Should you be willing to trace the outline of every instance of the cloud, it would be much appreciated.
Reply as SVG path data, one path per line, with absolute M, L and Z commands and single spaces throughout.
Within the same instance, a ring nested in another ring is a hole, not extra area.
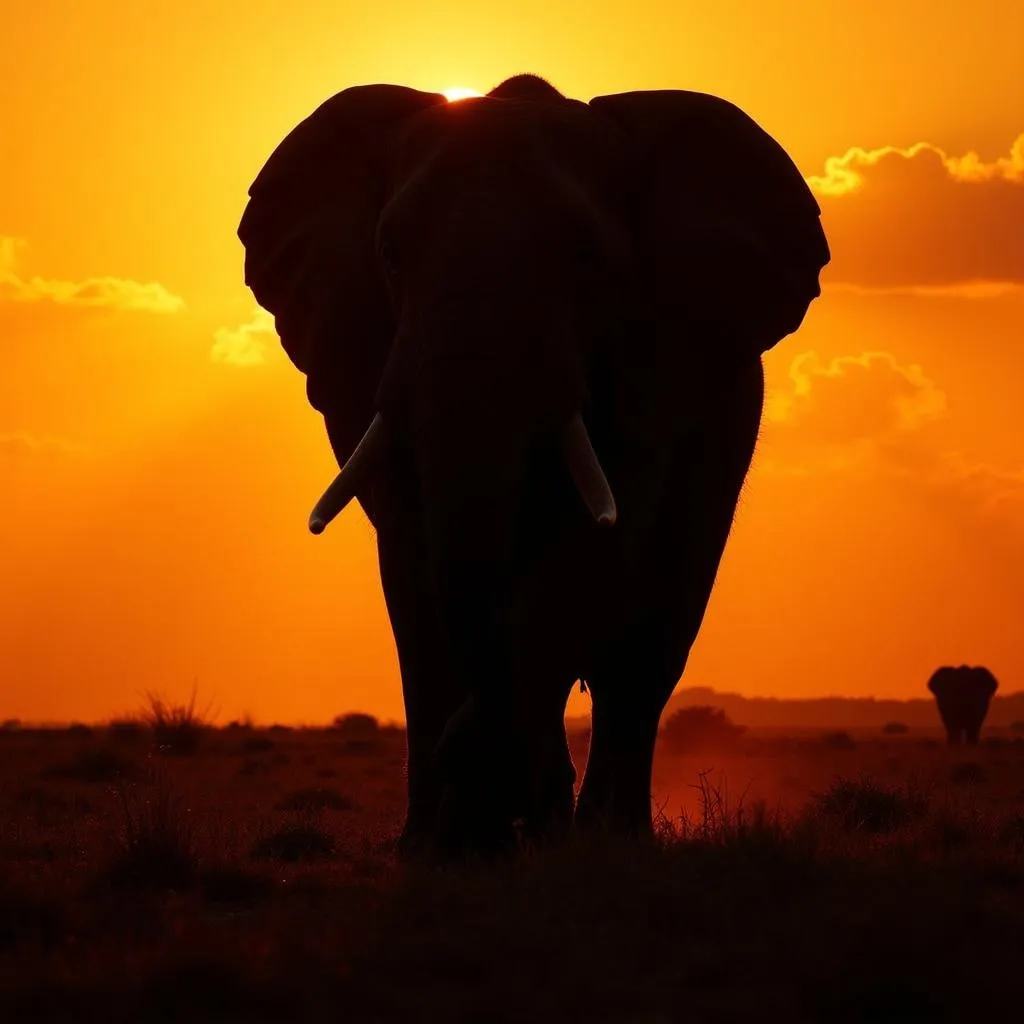
M 826 274 L 827 286 L 916 296 L 979 299 L 998 297 L 1024 288 L 1024 138 L 1022 134 L 1013 144 L 1008 155 L 986 162 L 973 152 L 955 157 L 926 142 L 903 148 L 889 146 L 873 149 L 853 148 L 826 161 L 824 174 L 806 179 L 818 196 L 834 259 Z
M 68 281 L 34 276 L 27 278 L 16 272 L 17 253 L 25 244 L 22 240 L 9 237 L 0 237 L 0 301 L 29 302 L 50 301 L 60 305 L 160 313 L 175 313 L 184 309 L 184 301 L 157 282 L 144 283 L 133 280 L 108 276 L 92 277 L 79 281 Z
M 965 523 L 999 525 L 1003 541 L 1016 548 L 1024 548 L 1024 466 L 1004 467 L 968 457 L 943 442 L 951 424 L 945 394 L 918 364 L 901 364 L 892 353 L 877 351 L 837 357 L 825 363 L 815 352 L 803 352 L 791 362 L 785 385 L 772 391 L 766 404 L 765 427 L 754 471 L 777 478 L 811 478 L 825 474 L 844 474 L 854 496 L 861 486 L 880 479 L 903 482 L 931 508 L 944 510 L 946 516 L 960 515 Z
M 79 458 L 90 455 L 92 451 L 88 447 L 65 439 L 45 436 L 41 437 L 26 433 L 0 433 L 0 460 L 19 463 L 29 459 L 44 459 L 51 460 L 71 458 Z
M 789 368 L 790 387 L 770 394 L 765 415 L 769 422 L 797 427 L 821 445 L 850 445 L 866 440 L 890 439 L 943 416 L 946 411 L 946 396 L 917 364 L 902 365 L 890 352 L 870 351 L 855 355 L 835 357 L 826 364 L 814 350 L 796 356 Z
M 211 351 L 211 359 L 216 362 L 239 366 L 252 366 L 262 364 L 266 362 L 269 345 L 276 336 L 273 316 L 261 307 L 256 307 L 250 320 L 246 323 L 232 328 L 222 327 L 216 330 L 214 335 L 215 343 Z

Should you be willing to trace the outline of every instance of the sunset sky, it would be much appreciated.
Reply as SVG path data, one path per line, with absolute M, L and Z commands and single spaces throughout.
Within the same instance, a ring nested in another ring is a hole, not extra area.
M 469 3 L 185 0 L 160 6 L 124 0 L 38 0 L 6 8 L 0 46 L 4 98 L 0 113 L 0 716 L 36 720 L 99 719 L 135 709 L 147 689 L 215 705 L 222 720 L 248 713 L 262 721 L 322 721 L 353 707 L 399 719 L 402 698 L 369 524 L 355 506 L 319 539 L 305 531 L 306 514 L 335 469 L 319 416 L 306 405 L 304 385 L 242 281 L 242 250 L 235 233 L 249 184 L 279 140 L 322 100 L 348 85 L 386 81 L 431 90 L 459 86 L 485 91 L 514 72 L 534 71 L 577 99 L 629 89 L 684 88 L 716 93 L 739 104 L 787 148 L 820 197 L 834 258 L 803 328 L 768 355 L 769 404 L 761 442 L 710 608 L 683 683 L 758 695 L 922 696 L 927 675 L 942 662 L 985 662 L 1006 692 L 1024 689 L 1024 65 L 1024 4 L 1014 0 L 938 4 L 925 0 L 775 0 Z

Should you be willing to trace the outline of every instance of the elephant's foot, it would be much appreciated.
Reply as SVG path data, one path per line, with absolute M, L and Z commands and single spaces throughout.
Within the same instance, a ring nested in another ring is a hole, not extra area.
M 649 797 L 642 801 L 638 799 L 627 801 L 614 798 L 600 798 L 583 790 L 577 805 L 573 825 L 576 831 L 582 833 L 600 833 L 634 839 L 652 839 L 654 834 Z

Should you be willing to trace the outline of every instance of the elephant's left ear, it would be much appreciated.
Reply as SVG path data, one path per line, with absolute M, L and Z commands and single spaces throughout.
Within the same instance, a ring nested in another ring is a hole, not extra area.
M 819 273 L 831 258 L 818 206 L 803 177 L 783 148 L 748 116 L 729 102 L 703 93 L 667 90 L 616 94 L 592 99 L 589 106 L 616 123 L 626 140 L 630 184 L 627 217 L 633 228 L 637 251 L 650 261 L 645 278 L 652 284 L 651 305 L 670 322 L 708 328 L 711 337 L 728 336 L 763 352 L 799 327 L 811 302 L 820 294 Z
M 975 670 L 979 685 L 990 698 L 998 690 L 998 684 L 996 679 L 992 672 L 982 666 Z

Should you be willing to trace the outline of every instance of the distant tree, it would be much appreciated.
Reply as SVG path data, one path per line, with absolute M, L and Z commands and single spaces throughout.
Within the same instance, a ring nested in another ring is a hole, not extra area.
M 359 712 L 350 712 L 336 717 L 333 722 L 332 728 L 340 734 L 342 738 L 359 740 L 376 738 L 380 731 L 380 724 L 377 718 L 367 713 Z
M 746 731 L 746 727 L 733 723 L 722 709 L 711 706 L 698 705 L 679 709 L 667 718 L 660 731 L 662 739 L 670 750 L 683 753 L 696 750 L 723 749 L 735 745 Z
M 885 735 L 906 735 L 910 731 L 909 726 L 901 722 L 890 722 L 883 725 L 882 732 Z

